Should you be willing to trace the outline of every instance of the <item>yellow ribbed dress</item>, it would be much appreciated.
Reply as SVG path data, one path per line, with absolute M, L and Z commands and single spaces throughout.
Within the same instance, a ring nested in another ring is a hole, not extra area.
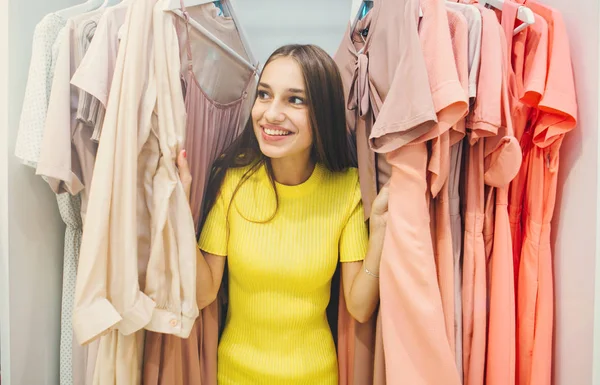
M 361 261 L 365 256 L 368 240 L 367 228 L 364 219 L 357 169 L 334 173 L 317 164 L 310 178 L 301 185 L 294 186 L 276 185 L 279 201 L 277 212 L 274 192 L 264 167 L 242 184 L 232 203 L 231 197 L 246 168 L 228 170 L 218 198 L 207 219 L 201 234 L 199 247 L 208 253 L 227 257 L 229 273 L 228 290 L 229 298 L 226 324 L 218 349 L 218 385 L 296 385 L 338 385 L 337 359 L 333 337 L 325 315 L 330 298 L 331 281 L 338 262 Z

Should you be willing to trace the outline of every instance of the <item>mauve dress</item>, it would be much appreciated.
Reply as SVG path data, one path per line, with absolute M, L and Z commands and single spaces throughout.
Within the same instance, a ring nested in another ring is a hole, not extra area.
M 191 28 L 180 19 L 175 19 L 181 50 L 185 55 L 182 60 L 183 72 L 182 80 L 187 114 L 186 137 L 185 146 L 192 175 L 190 202 L 196 229 L 201 221 L 202 202 L 211 168 L 214 161 L 240 133 L 248 113 L 253 90 L 249 90 L 255 79 L 255 73 L 239 64 L 214 66 L 213 61 L 223 62 L 223 58 L 214 57 L 218 47 L 202 46 L 204 37 Z M 218 300 L 201 311 L 188 339 L 182 339 L 172 335 L 150 332 L 146 333 L 143 379 L 143 385 L 200 385 L 209 384 L 216 385 L 218 334 L 220 319 Z M 239 35 L 231 20 L 216 15 L 216 8 L 211 4 L 190 9 L 191 16 L 241 55 L 245 56 Z M 231 102 L 219 102 L 209 96 L 199 84 L 207 85 L 222 99 L 227 98 L 235 89 L 239 96 Z M 193 69 L 202 68 L 201 80 Z M 224 96 L 223 88 L 228 89 Z

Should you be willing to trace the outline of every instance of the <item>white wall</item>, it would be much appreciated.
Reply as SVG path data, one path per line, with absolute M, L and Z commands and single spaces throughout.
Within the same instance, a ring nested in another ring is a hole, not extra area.
M 348 22 L 348 16 L 350 12 L 351 0 L 329 0 L 325 1 L 315 0 L 289 1 L 273 0 L 235 0 L 233 3 L 252 47 L 254 54 L 261 64 L 264 64 L 270 54 L 280 46 L 291 43 L 310 43 L 319 45 L 333 56 L 336 51 Z
M 7 188 L 2 186 L 8 186 L 8 168 L 6 152 L 8 139 L 8 97 L 9 93 L 8 78 L 8 47 L 9 43 L 8 34 L 8 0 L 0 0 L 0 347 L 1 359 L 1 366 L 2 374 L 6 377 L 10 377 L 10 355 L 5 353 L 9 350 L 3 348 L 10 346 L 10 334 L 8 328 L 3 326 L 9 325 L 8 300 L 7 292 L 9 287 L 8 274 L 8 214 L 7 216 L 8 203 Z
M 555 290 L 556 306 L 554 383 L 558 385 L 591 385 L 594 365 L 598 365 L 599 355 L 594 361 L 594 305 L 597 280 L 596 265 L 597 261 L 598 207 L 599 180 L 598 153 L 598 115 L 599 53 L 599 36 L 600 6 L 598 0 L 569 1 L 565 0 L 542 0 L 563 13 L 569 36 L 579 104 L 579 125 L 573 132 L 568 134 L 561 150 L 561 165 L 559 181 L 559 203 L 556 209 L 553 230 L 555 245 L 554 263 L 555 269 Z
M 29 65 L 33 28 L 45 14 L 77 3 L 82 0 L 3 0 L 2 17 L 7 17 L 0 25 L 8 30 L 8 56 L 2 51 L 1 57 L 8 60 L 8 114 L 1 114 L 4 123 L 2 129 L 4 137 L 0 142 L 1 189 L 0 198 L 1 231 L 4 236 L 0 237 L 2 265 L 2 301 L 3 307 L 2 330 L 2 383 L 16 385 L 58 385 L 60 313 L 64 227 L 58 213 L 56 201 L 48 186 L 29 168 L 20 164 L 14 156 L 14 147 Z M 3 310 L 8 310 L 8 317 Z

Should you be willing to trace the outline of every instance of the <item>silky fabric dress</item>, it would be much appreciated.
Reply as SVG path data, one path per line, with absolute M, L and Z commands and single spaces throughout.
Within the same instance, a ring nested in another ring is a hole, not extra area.
M 182 63 L 185 69 L 182 78 L 187 116 L 185 146 L 192 179 L 190 203 L 196 229 L 201 221 L 202 204 L 211 166 L 218 155 L 222 153 L 240 133 L 249 97 L 255 90 L 250 90 L 251 84 L 255 79 L 255 73 L 245 70 L 241 71 L 245 76 L 229 80 L 238 83 L 231 85 L 233 89 L 243 89 L 238 98 L 230 102 L 220 103 L 210 98 L 202 88 L 194 70 L 194 53 L 201 54 L 192 47 L 192 28 L 181 20 L 175 20 L 177 31 L 180 41 L 180 49 L 183 54 Z M 146 336 L 143 383 L 147 385 L 182 385 L 211 383 L 207 378 L 216 378 L 217 373 L 216 360 L 219 325 L 219 306 L 216 302 L 202 310 L 192 330 L 189 338 L 183 339 L 170 335 L 148 332 Z M 227 39 L 227 43 L 233 45 L 237 32 L 230 23 L 224 20 L 219 38 Z M 209 21 L 217 20 L 214 7 L 211 3 L 196 10 Z M 211 332 L 203 334 L 203 328 L 209 328 Z M 237 50 L 243 50 L 238 41 Z

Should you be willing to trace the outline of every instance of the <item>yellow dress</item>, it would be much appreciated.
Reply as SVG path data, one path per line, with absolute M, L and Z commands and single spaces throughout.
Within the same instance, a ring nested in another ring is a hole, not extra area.
M 278 199 L 277 212 L 274 191 L 264 167 L 242 184 L 232 202 L 231 197 L 246 168 L 228 170 L 218 198 L 207 219 L 201 234 L 199 247 L 207 253 L 227 257 L 229 277 L 228 284 L 229 302 L 225 328 L 218 349 L 218 385 L 268 384 L 279 385 L 338 385 L 337 359 L 333 337 L 326 316 L 326 309 L 330 299 L 331 281 L 338 262 L 361 261 L 365 256 L 368 240 L 367 228 L 364 219 L 357 170 L 353 168 L 343 172 L 331 172 L 318 163 L 310 178 L 301 185 L 291 186 L 276 184 Z

